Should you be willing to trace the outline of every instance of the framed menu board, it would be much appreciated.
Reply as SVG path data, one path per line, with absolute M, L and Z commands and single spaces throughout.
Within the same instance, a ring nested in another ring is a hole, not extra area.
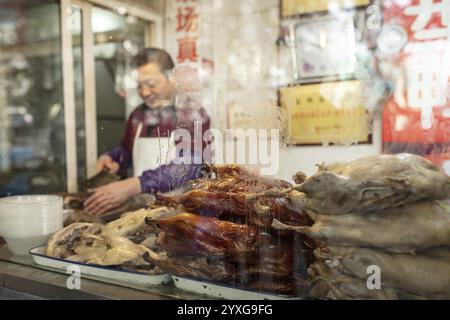
M 330 7 L 337 8 L 351 8 L 368 5 L 370 4 L 370 0 L 306 0 L 282 0 L 282 17 L 285 18 L 290 16 L 320 12 L 328 11 Z
M 363 99 L 360 81 L 353 81 L 333 82 L 317 84 L 294 86 L 281 88 L 279 93 L 281 105 L 286 111 L 288 128 L 287 143 L 298 145 L 335 144 L 369 143 L 371 130 L 369 113 L 363 104 Z

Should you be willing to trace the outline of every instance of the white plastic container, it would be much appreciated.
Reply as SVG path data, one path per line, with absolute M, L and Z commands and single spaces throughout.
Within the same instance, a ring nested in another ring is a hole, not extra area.
M 10 251 L 14 253 L 16 255 L 24 256 L 29 254 L 30 248 L 33 248 L 38 244 L 42 245 L 47 243 L 49 239 L 52 234 L 48 234 L 48 235 L 37 236 L 22 238 L 5 238 L 5 240 Z
M 0 235 L 4 237 L 7 242 L 9 248 L 14 254 L 21 255 L 27 255 L 30 248 L 44 244 L 53 233 L 59 230 L 63 227 L 63 197 L 43 195 L 29 195 L 27 196 L 19 196 L 3 198 L 0 199 Z

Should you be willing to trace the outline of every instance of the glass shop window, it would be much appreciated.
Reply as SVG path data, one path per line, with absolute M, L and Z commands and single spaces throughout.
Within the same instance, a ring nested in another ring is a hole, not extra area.
M 31 193 L 58 192 L 65 189 L 65 145 L 63 105 L 61 47 L 60 34 L 60 8 L 58 3 L 43 0 L 23 1 L 7 1 L 0 1 L 0 196 Z
M 98 154 L 101 154 L 117 146 L 121 139 L 128 114 L 142 102 L 137 93 L 137 84 L 134 77 L 135 68 L 133 64 L 133 58 L 146 44 L 146 40 L 149 39 L 150 23 L 130 15 L 125 11 L 94 7 L 92 11 L 92 25 L 94 36 L 94 47 L 97 101 Z

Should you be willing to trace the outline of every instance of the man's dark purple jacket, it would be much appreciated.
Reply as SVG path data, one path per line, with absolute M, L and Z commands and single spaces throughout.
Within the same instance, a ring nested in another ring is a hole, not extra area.
M 194 136 L 194 121 L 200 121 L 202 125 L 202 135 L 210 128 L 210 119 L 204 109 L 194 110 L 184 108 L 180 110 L 176 110 L 174 106 L 169 106 L 162 109 L 154 110 L 143 104 L 135 109 L 130 116 L 127 121 L 124 135 L 119 146 L 107 153 L 113 160 L 119 164 L 122 171 L 129 169 L 132 165 L 132 156 L 133 144 L 138 126 L 142 122 L 143 128 L 140 137 L 169 137 L 173 130 L 180 128 L 188 130 L 193 138 Z M 163 165 L 156 169 L 146 171 L 139 177 L 141 185 L 141 189 L 143 193 L 149 193 L 166 192 L 181 186 L 188 181 L 199 178 L 202 173 L 203 164 L 177 164 L 171 163 L 167 165 Z M 154 150 L 148 150 L 148 152 L 154 152 Z

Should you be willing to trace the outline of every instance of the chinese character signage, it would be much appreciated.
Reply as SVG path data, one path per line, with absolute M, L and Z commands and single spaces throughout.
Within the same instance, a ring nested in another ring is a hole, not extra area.
M 300 145 L 337 143 L 335 144 L 367 143 L 370 142 L 370 116 L 363 104 L 361 82 L 357 81 L 345 81 L 281 88 L 280 93 L 281 105 L 286 110 L 288 118 L 288 143 Z
M 449 39 L 450 31 L 450 0 L 396 0 L 384 2 L 385 9 L 384 16 L 385 26 L 402 30 L 405 38 L 405 45 L 393 56 L 385 58 L 391 61 L 385 64 L 397 75 L 394 95 L 388 102 L 383 111 L 383 133 L 384 151 L 389 153 L 408 152 L 424 155 L 450 171 L 450 105 L 449 101 L 450 43 Z
M 198 0 L 176 0 L 176 28 L 177 54 L 176 58 L 178 63 L 191 63 L 195 64 L 199 61 L 198 50 L 199 17 L 198 8 Z

